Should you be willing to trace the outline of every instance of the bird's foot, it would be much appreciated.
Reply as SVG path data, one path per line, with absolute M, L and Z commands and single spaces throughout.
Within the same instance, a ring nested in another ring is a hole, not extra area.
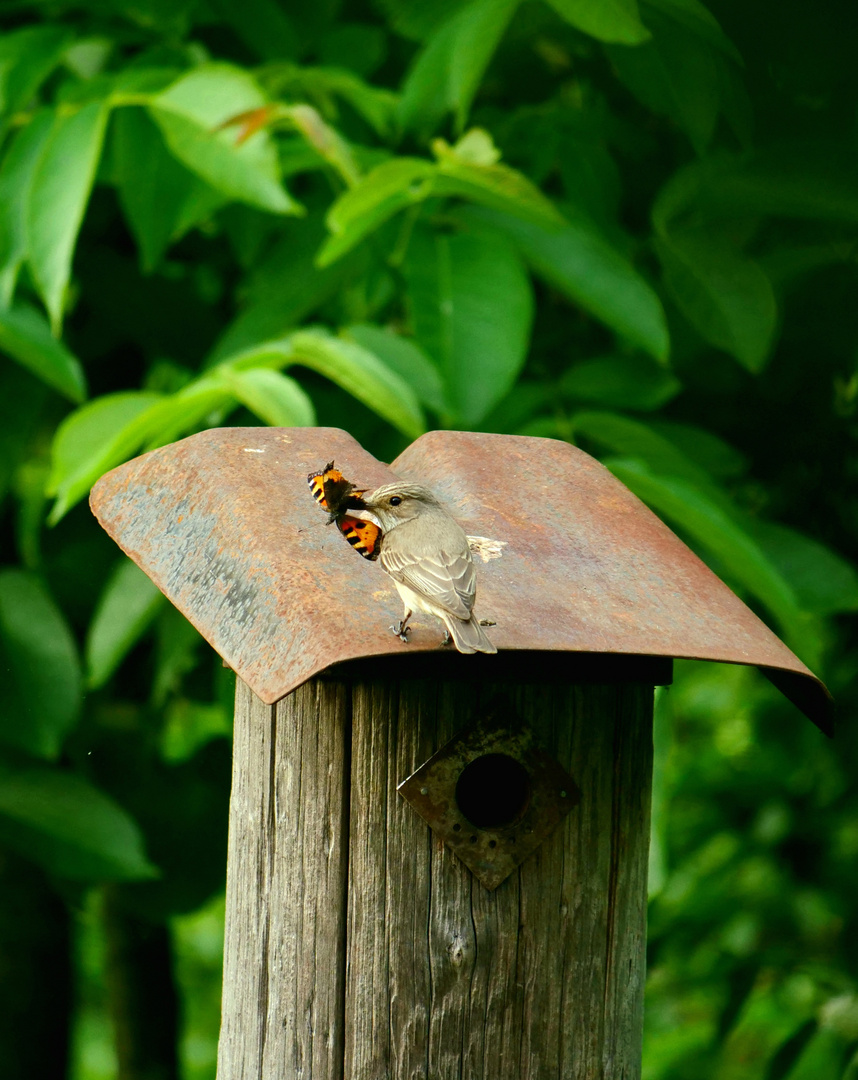
M 400 621 L 399 623 L 391 625 L 389 629 L 404 643 L 408 644 L 408 634 L 411 630 L 404 621 Z
M 448 646 L 452 643 L 452 638 L 448 631 L 445 629 L 444 633 L 444 637 L 442 641 L 442 647 Z

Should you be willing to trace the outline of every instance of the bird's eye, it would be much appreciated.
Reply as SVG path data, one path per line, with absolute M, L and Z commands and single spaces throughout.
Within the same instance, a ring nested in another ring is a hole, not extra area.
M 397 506 L 401 504 L 402 500 L 401 496 L 394 496 L 390 498 L 389 502 L 391 506 Z

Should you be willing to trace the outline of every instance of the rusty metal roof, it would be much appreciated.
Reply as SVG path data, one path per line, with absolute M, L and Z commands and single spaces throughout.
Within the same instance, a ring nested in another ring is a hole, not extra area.
M 387 629 L 402 613 L 394 585 L 377 564 L 361 559 L 327 521 L 307 489 L 307 475 L 331 460 L 358 488 L 372 488 L 398 477 L 430 486 L 470 534 L 503 542 L 500 556 L 478 564 L 477 613 L 497 623 L 487 631 L 500 651 L 497 657 L 462 657 L 462 663 L 479 662 L 481 672 L 502 672 L 510 651 L 688 658 L 759 666 L 783 693 L 825 731 L 831 732 L 831 698 L 823 685 L 736 595 L 606 468 L 578 448 L 552 439 L 445 431 L 428 432 L 409 447 L 387 468 L 342 430 L 327 428 L 225 428 L 206 431 L 139 457 L 105 475 L 93 488 L 90 505 L 103 527 L 184 614 L 258 696 L 270 704 L 333 664 L 362 658 L 438 652 L 442 634 L 436 620 L 415 621 L 410 643 L 405 646 Z

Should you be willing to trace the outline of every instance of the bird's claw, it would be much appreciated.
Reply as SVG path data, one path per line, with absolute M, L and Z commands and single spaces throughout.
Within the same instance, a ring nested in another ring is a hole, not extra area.
M 402 642 L 407 644 L 409 642 L 408 635 L 410 628 L 401 621 L 396 624 L 392 624 L 389 628 Z

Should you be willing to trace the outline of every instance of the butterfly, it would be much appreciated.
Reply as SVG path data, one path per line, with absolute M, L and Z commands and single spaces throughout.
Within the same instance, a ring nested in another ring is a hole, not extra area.
M 328 512 L 328 523 L 334 522 L 339 530 L 352 547 L 368 560 L 376 560 L 380 554 L 383 534 L 378 526 L 370 522 L 349 516 L 348 509 L 360 509 L 363 505 L 360 497 L 366 492 L 356 490 L 353 484 L 344 477 L 331 460 L 321 471 L 309 474 L 307 479 L 312 494 L 321 507 Z

